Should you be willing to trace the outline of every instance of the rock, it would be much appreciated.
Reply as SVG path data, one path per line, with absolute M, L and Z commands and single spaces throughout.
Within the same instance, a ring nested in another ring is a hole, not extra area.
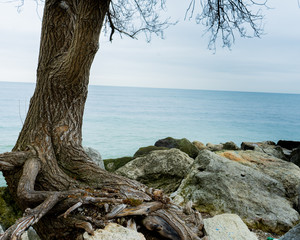
M 234 142 L 230 141 L 231 142 L 227 142 L 223 144 L 223 150 L 239 150 L 240 149 Z
M 213 151 L 221 151 L 223 148 L 223 144 L 217 144 L 207 143 L 206 146 L 208 150 Z
M 0 234 L 4 233 L 2 226 L 0 224 Z
M 31 227 L 27 230 L 27 233 L 29 240 L 41 240 L 39 236 L 37 234 L 35 230 Z
M 13 224 L 14 224 L 17 219 L 21 217 L 22 217 L 22 213 L 20 209 L 17 206 L 12 199 L 7 187 L 0 187 L 0 223 L 2 226 L 4 230 L 5 230 Z
M 105 169 L 103 161 L 101 156 L 100 153 L 96 150 L 92 148 L 88 147 L 84 147 L 84 149 L 86 153 L 93 161 L 94 162 L 100 167 L 103 169 Z
M 206 147 L 202 142 L 196 141 L 191 142 L 195 145 L 198 150 L 202 150 L 207 148 Z
M 292 150 L 300 146 L 300 142 L 298 141 L 293 141 L 279 140 L 277 143 L 277 145 L 282 146 L 280 147 L 285 148 L 291 150 Z
M 197 210 L 209 213 L 213 215 L 224 213 L 234 213 L 240 216 L 247 225 L 252 228 L 257 228 L 267 232 L 272 232 L 281 234 L 287 231 L 299 221 L 299 214 L 293 207 L 292 199 L 294 201 L 298 193 L 294 192 L 295 188 L 300 184 L 300 169 L 295 165 L 259 152 L 248 151 L 244 158 L 239 155 L 233 155 L 240 153 L 237 151 L 229 151 L 231 158 L 229 159 L 229 154 L 224 153 L 220 156 L 208 150 L 202 150 L 194 162 L 188 175 L 182 182 L 177 191 L 171 195 L 174 201 L 179 204 L 192 201 Z M 256 159 L 252 160 L 253 156 L 250 157 L 248 152 L 255 153 L 261 157 Z M 291 192 L 288 191 L 290 186 Z
M 85 240 L 146 240 L 143 234 L 137 232 L 137 231 L 129 229 L 115 223 L 109 223 L 104 229 L 100 229 L 96 230 L 94 236 L 89 235 L 87 232 L 84 233 L 83 238 Z
M 290 161 L 300 167 L 300 146 L 292 152 L 291 155 Z
M 268 154 L 268 155 L 285 160 L 287 160 L 287 158 L 285 156 L 283 149 L 279 146 L 275 145 L 275 143 L 271 141 L 267 141 L 263 142 L 242 142 L 241 147 L 242 150 L 252 150 Z
M 107 159 L 103 160 L 104 164 L 106 170 L 110 172 L 114 172 L 115 171 L 126 164 L 134 159 L 133 157 L 124 157 L 120 158 L 112 159 Z
M 41 240 L 34 229 L 31 226 L 29 229 L 22 234 L 21 239 L 22 240 Z
M 233 142 L 231 141 L 229 142 L 217 144 L 207 143 L 206 146 L 207 149 L 214 152 L 218 151 L 227 150 L 237 150 L 241 149 Z
M 281 237 L 280 236 L 279 240 L 300 240 L 300 224 L 298 224 L 285 234 Z
M 134 158 L 135 158 L 146 155 L 152 151 L 157 150 L 165 150 L 169 149 L 165 147 L 149 146 L 147 147 L 143 147 L 139 148 L 137 152 L 134 154 Z
M 155 146 L 160 147 L 172 148 L 176 148 L 186 153 L 192 158 L 196 158 L 198 154 L 199 150 L 187 139 L 185 138 L 179 139 L 175 139 L 170 137 L 166 137 L 168 138 L 158 140 L 155 144 Z
M 204 222 L 204 228 L 206 233 L 210 240 L 258 240 L 258 239 L 255 234 L 251 232 L 245 224 L 238 215 L 234 214 L 221 214 L 223 215 L 218 215 L 212 218 L 205 219 Z
M 228 159 L 250 167 L 280 182 L 284 186 L 286 199 L 290 201 L 291 205 L 297 205 L 299 196 L 300 176 L 300 168 L 293 164 L 264 153 L 259 152 L 255 151 L 227 151 L 218 154 Z
M 184 177 L 186 176 L 192 163 L 193 163 L 194 159 L 190 158 L 187 154 L 177 149 L 171 149 L 167 150 L 159 150 L 150 152 L 149 154 L 142 157 L 138 157 L 117 170 L 116 173 L 141 182 L 149 186 L 150 187 L 162 189 L 167 193 L 175 191 Z

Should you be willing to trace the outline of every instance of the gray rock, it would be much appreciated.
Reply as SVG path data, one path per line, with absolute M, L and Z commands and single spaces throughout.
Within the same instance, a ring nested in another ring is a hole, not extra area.
M 223 215 L 218 215 L 212 218 L 205 219 L 204 222 L 204 228 L 206 233 L 210 240 L 258 240 L 257 236 L 248 229 L 248 228 L 238 215 L 234 214 L 221 214 Z
M 158 140 L 155 144 L 156 147 L 161 147 L 172 148 L 176 148 L 186 153 L 192 158 L 196 158 L 198 154 L 199 150 L 187 139 L 185 138 L 179 139 L 175 139 L 171 137 L 166 137 L 168 138 Z
M 31 226 L 29 229 L 22 234 L 21 239 L 22 240 L 41 240 L 34 229 Z
M 138 181 L 142 182 L 150 187 L 163 189 L 167 193 L 175 191 L 184 177 L 186 176 L 194 159 L 190 158 L 186 153 L 184 153 L 177 149 L 171 149 L 169 150 L 159 150 L 151 152 L 145 156 L 139 157 L 131 161 L 122 167 L 118 169 L 115 173 L 119 174 Z
M 279 167 L 283 165 L 278 165 L 278 161 L 286 164 L 290 163 L 274 158 L 262 153 L 253 152 L 261 155 L 265 158 L 265 162 L 274 161 L 274 166 L 272 170 L 268 170 L 267 166 L 259 168 L 255 165 L 247 165 L 247 161 L 236 156 L 235 160 L 225 158 L 207 150 L 202 150 L 192 166 L 190 172 L 182 182 L 177 191 L 171 195 L 176 203 L 185 203 L 191 200 L 196 208 L 201 212 L 207 212 L 213 215 L 224 213 L 234 213 L 240 216 L 248 226 L 280 234 L 287 231 L 299 221 L 299 213 L 293 208 L 292 203 L 287 197 L 287 190 L 285 187 L 291 185 L 291 182 L 297 180 L 294 184 L 298 185 L 300 178 L 300 169 L 293 164 L 283 170 Z M 290 183 L 280 182 L 288 179 L 290 175 L 288 171 L 282 176 L 275 178 L 278 171 L 282 173 L 288 169 L 293 170 L 291 174 L 293 179 Z M 265 165 L 261 161 L 259 165 Z M 249 153 L 254 151 L 245 151 Z M 235 151 L 228 152 L 235 153 Z M 275 166 L 277 164 L 277 171 Z
M 0 234 L 4 233 L 2 226 L 0 224 Z
M 292 205 L 297 205 L 299 197 L 300 175 L 300 168 L 294 164 L 261 152 L 247 150 L 249 151 L 227 151 L 219 153 L 218 154 L 228 159 L 239 163 L 243 165 L 248 166 L 262 173 L 275 179 L 281 183 L 284 187 L 285 191 L 286 199 L 290 201 Z
M 297 225 L 281 237 L 280 236 L 279 240 L 300 240 L 300 224 Z
M 101 156 L 99 152 L 96 150 L 92 148 L 88 147 L 84 147 L 84 149 L 86 153 L 97 165 L 103 169 L 105 169 L 103 161 Z
M 207 143 L 206 146 L 208 150 L 213 151 L 221 151 L 223 148 L 223 144 L 217 144 Z
M 41 240 L 39 236 L 37 234 L 35 230 L 31 227 L 27 230 L 27 233 L 29 240 Z
M 287 159 L 283 150 L 280 146 L 275 145 L 275 143 L 271 141 L 266 141 L 264 142 L 242 142 L 241 147 L 242 150 L 252 150 L 267 154 L 274 157 L 282 159 L 287 160 Z
M 124 227 L 115 223 L 110 223 L 103 229 L 98 229 L 96 230 L 94 236 L 90 235 L 86 232 L 84 233 L 83 238 L 85 240 L 146 240 L 144 236 L 140 233 L 134 230 L 127 228 Z

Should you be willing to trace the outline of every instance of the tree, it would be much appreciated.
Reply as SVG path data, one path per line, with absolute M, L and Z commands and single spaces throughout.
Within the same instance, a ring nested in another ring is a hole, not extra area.
M 36 89 L 30 103 L 27 116 L 17 141 L 12 151 L 0 155 L 0 169 L 5 177 L 9 190 L 17 204 L 24 212 L 24 216 L 20 219 L 3 234 L 0 239 L 17 239 L 32 224 L 42 239 L 80 239 L 84 230 L 93 234 L 93 229 L 104 227 L 108 221 L 116 221 L 125 215 L 127 221 L 131 218 L 143 223 L 151 236 L 155 231 L 170 239 L 199 239 L 201 227 L 198 213 L 189 208 L 189 212 L 173 204 L 160 190 L 151 189 L 140 183 L 105 171 L 93 163 L 82 148 L 82 122 L 89 79 L 90 68 L 98 48 L 99 37 L 103 27 L 110 35 L 111 41 L 115 31 L 135 38 L 138 33 L 145 33 L 148 41 L 153 33 L 161 36 L 164 29 L 172 23 L 159 17 L 158 10 L 164 7 L 165 1 L 153 0 L 45 0 L 37 75 Z M 248 6 L 259 4 L 252 1 L 232 0 L 209 0 L 202 2 L 202 13 L 195 16 L 198 22 L 204 22 L 212 35 L 210 46 L 214 46 L 219 32 L 225 46 L 230 46 L 234 40 L 234 29 L 243 36 L 247 36 L 244 25 L 248 22 L 254 31 L 254 35 L 259 36 L 261 30 L 255 21 L 261 20 L 261 15 L 250 11 Z M 196 0 L 192 0 L 187 12 L 190 18 L 194 15 Z M 189 219 L 189 226 L 184 223 L 184 219 Z

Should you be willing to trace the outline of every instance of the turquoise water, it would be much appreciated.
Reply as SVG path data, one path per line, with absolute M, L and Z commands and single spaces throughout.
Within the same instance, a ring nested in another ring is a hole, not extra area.
M 192 141 L 197 140 L 205 143 L 209 142 L 214 143 L 233 141 L 238 144 L 244 141 L 258 141 L 271 140 L 276 142 L 281 139 L 300 140 L 300 95 L 290 94 L 256 93 L 216 91 L 164 89 L 96 86 L 90 86 L 85 112 L 83 131 L 83 145 L 95 148 L 101 153 L 103 158 L 112 158 L 132 155 L 141 146 L 153 145 L 156 140 L 169 136 L 180 138 L 185 137 Z M 12 83 L 0 82 L 0 152 L 10 151 L 14 144 L 25 118 L 30 98 L 34 89 L 34 84 L 26 83 Z M 4 180 L 0 176 L 0 186 L 4 184 Z

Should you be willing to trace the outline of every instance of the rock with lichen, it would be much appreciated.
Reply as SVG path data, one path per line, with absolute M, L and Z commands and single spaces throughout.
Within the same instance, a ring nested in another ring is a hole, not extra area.
M 180 139 L 176 139 L 171 137 L 168 137 L 164 139 L 161 139 L 155 142 L 155 146 L 158 147 L 165 147 L 170 149 L 172 148 L 176 148 L 187 154 L 192 158 L 196 158 L 199 152 L 199 151 L 196 146 L 187 139 L 185 138 Z
M 103 160 L 104 164 L 106 170 L 110 172 L 114 172 L 115 171 L 126 164 L 134 159 L 133 157 L 120 157 L 122 158 L 109 159 L 105 159 Z
M 141 157 L 136 158 L 117 170 L 116 173 L 141 182 L 149 186 L 150 187 L 162 189 L 167 193 L 175 191 L 184 177 L 187 175 L 188 171 L 194 160 L 185 153 L 177 149 L 171 149 L 167 150 L 161 150 L 153 151 L 146 155 Z

